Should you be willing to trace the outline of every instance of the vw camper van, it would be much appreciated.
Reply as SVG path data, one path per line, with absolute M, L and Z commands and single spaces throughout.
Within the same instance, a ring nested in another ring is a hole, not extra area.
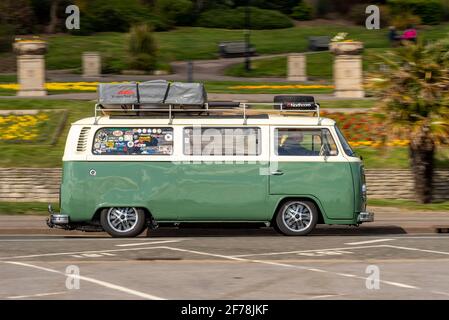
M 147 227 L 154 228 L 162 224 L 179 224 L 199 222 L 233 222 L 266 223 L 285 235 L 307 235 L 319 224 L 356 225 L 373 220 L 374 214 L 366 211 L 366 184 L 362 161 L 355 154 L 334 121 L 319 116 L 319 106 L 312 97 L 294 97 L 304 100 L 298 103 L 279 100 L 268 109 L 256 109 L 257 104 L 239 103 L 203 103 L 199 105 L 153 104 L 149 105 L 135 104 L 115 108 L 96 104 L 94 117 L 79 120 L 71 125 L 63 157 L 63 171 L 60 196 L 60 212 L 56 213 L 49 207 L 50 215 L 47 225 L 72 230 L 105 231 L 114 237 L 133 237 L 142 233 Z

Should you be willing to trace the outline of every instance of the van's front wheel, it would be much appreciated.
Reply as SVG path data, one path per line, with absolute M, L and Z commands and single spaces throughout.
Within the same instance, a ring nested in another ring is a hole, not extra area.
M 296 236 L 306 235 L 314 229 L 318 221 L 318 211 L 315 204 L 311 201 L 295 200 L 288 201 L 281 206 L 276 217 L 276 225 L 278 230 L 285 235 Z
M 135 237 L 141 233 L 144 229 L 146 224 L 145 221 L 145 214 L 143 210 L 132 207 L 114 207 L 110 208 L 102 209 L 100 220 L 101 224 L 103 228 L 107 233 L 113 237 Z

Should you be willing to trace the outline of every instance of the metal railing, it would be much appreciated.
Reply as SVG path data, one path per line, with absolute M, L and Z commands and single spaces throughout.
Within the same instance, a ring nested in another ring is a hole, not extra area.
M 295 103 L 296 107 L 291 107 L 287 106 L 288 103 L 234 102 L 222 102 L 222 105 L 218 102 L 214 102 L 210 104 L 206 102 L 202 108 L 197 106 L 179 105 L 168 104 L 163 107 L 160 105 L 121 105 L 121 108 L 106 108 L 99 103 L 95 104 L 95 124 L 102 115 L 114 115 L 112 114 L 143 116 L 149 116 L 149 113 L 163 113 L 168 115 L 169 124 L 173 119 L 173 115 L 177 113 L 196 113 L 208 115 L 218 115 L 226 113 L 226 115 L 235 114 L 240 114 L 245 123 L 249 115 L 275 114 L 284 115 L 294 115 L 312 113 L 319 119 L 320 117 L 320 105 L 317 103 Z M 272 109 L 264 108 L 253 108 L 250 106 L 262 107 L 271 105 Z

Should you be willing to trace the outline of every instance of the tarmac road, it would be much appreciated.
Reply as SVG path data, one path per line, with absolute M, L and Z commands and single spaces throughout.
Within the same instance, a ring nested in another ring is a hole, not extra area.
M 362 234 L 342 236 L 318 233 L 305 237 L 283 237 L 268 229 L 250 230 L 243 229 L 223 232 L 202 229 L 180 232 L 160 231 L 153 237 L 141 237 L 133 239 L 113 239 L 106 236 L 14 235 L 0 235 L 0 299 L 7 299 L 355 299 L 449 299 L 449 236 L 445 234 L 386 234 L 376 235 Z M 374 281 L 378 271 L 379 282 Z M 67 278 L 66 271 L 73 276 Z M 73 275 L 78 269 L 79 276 Z M 79 290 L 76 285 L 79 279 Z

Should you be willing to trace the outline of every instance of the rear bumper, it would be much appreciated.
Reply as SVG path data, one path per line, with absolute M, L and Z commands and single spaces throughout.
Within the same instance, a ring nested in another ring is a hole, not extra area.
M 373 222 L 374 220 L 374 213 L 372 212 L 361 212 L 358 214 L 357 221 L 358 223 L 369 222 Z
M 47 218 L 47 225 L 51 228 L 57 227 L 61 227 L 63 228 L 68 226 L 70 221 L 69 216 L 67 215 L 61 214 L 53 211 L 53 210 L 50 204 L 48 207 L 48 211 L 50 214 L 49 218 Z

